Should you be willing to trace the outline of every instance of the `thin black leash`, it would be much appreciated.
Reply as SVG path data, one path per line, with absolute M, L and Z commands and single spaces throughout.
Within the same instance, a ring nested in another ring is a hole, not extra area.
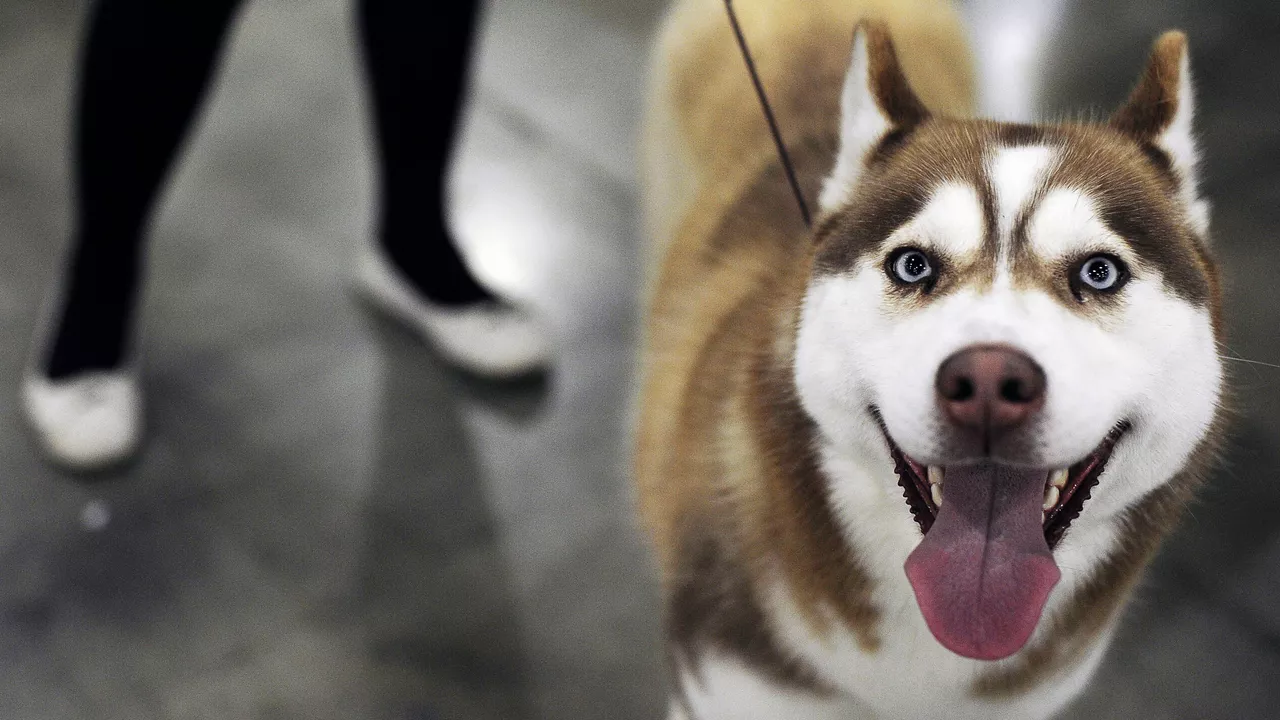
M 789 154 L 782 139 L 775 117 L 760 79 L 753 59 L 740 26 L 731 0 L 723 0 L 732 27 L 770 130 L 779 156 L 806 228 L 812 226 L 810 213 L 797 179 Z

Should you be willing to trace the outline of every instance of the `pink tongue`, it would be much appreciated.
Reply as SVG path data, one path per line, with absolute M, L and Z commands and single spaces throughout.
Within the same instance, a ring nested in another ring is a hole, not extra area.
M 943 488 L 944 501 L 930 530 L 906 561 L 905 570 L 927 624 L 940 643 L 959 655 L 982 660 L 998 660 L 1012 655 L 1024 646 L 1037 624 L 1050 591 L 1061 577 L 1045 538 L 1041 518 L 1046 472 L 986 464 L 946 468 Z

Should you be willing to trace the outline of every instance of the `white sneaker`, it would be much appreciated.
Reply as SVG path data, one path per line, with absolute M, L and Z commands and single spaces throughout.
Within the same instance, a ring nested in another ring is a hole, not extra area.
M 484 302 L 454 307 L 436 304 L 424 298 L 378 249 L 369 249 L 359 260 L 357 282 L 362 293 L 380 308 L 423 336 L 450 363 L 473 374 L 494 378 L 512 378 L 543 368 L 549 363 L 550 351 L 545 333 L 530 314 L 519 308 L 500 303 Z
M 21 395 L 26 416 L 43 448 L 53 460 L 71 469 L 82 471 L 99 470 L 123 462 L 137 451 L 142 435 L 142 399 L 136 376 L 128 371 L 93 371 L 54 381 L 30 368 L 22 380 Z

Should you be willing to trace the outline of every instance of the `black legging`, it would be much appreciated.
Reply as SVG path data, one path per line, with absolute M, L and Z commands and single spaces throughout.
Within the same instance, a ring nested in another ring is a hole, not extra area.
M 77 210 L 68 283 L 46 369 L 53 378 L 118 366 L 129 342 L 137 290 L 143 229 L 160 186 L 208 84 L 217 54 L 240 0 L 99 0 L 94 7 L 82 61 L 76 121 L 75 176 Z M 360 0 L 360 28 L 374 97 L 381 173 L 380 239 L 391 260 L 433 301 L 456 305 L 490 298 L 465 268 L 446 232 L 443 205 L 444 171 L 462 95 L 476 10 L 475 1 Z

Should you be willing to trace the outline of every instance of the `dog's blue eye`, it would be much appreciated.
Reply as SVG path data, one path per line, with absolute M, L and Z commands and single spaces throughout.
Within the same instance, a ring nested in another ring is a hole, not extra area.
M 1094 290 L 1105 291 L 1115 289 L 1122 278 L 1122 270 L 1115 260 L 1109 257 L 1100 255 L 1089 258 L 1080 268 L 1079 275 L 1081 282 Z
M 891 264 L 893 274 L 899 280 L 906 283 L 915 283 L 920 282 L 932 276 L 934 271 L 928 256 L 918 250 L 906 250 L 898 254 Z

